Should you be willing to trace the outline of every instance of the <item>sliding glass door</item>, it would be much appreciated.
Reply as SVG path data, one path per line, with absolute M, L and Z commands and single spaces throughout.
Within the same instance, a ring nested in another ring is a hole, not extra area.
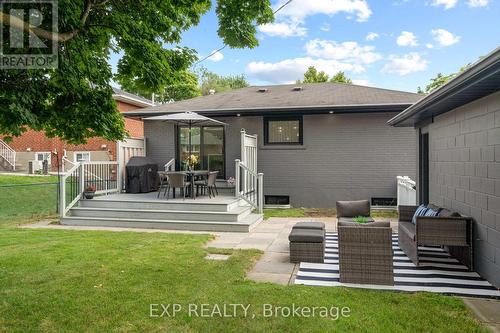
M 225 178 L 224 128 L 221 126 L 212 126 L 194 127 L 191 128 L 191 160 L 194 170 L 202 170 L 219 171 L 218 178 Z M 188 170 L 190 146 L 189 141 L 189 127 L 179 126 L 178 148 L 178 154 L 179 166 L 181 170 Z

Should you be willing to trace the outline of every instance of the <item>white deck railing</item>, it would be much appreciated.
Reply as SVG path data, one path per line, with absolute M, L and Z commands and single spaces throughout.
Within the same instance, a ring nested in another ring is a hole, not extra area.
M 12 166 L 12 170 L 15 171 L 16 157 L 16 151 L 14 150 L 2 140 L 0 140 L 0 155 L 6 162 Z
M 236 197 L 242 199 L 257 209 L 259 213 L 263 213 L 263 173 L 256 173 L 252 170 L 246 166 L 238 159 L 235 162 L 235 193 Z
M 411 179 L 407 176 L 397 176 L 397 201 L 398 205 L 416 205 L 416 182 Z
M 67 213 L 83 196 L 83 192 L 89 187 L 95 188 L 95 194 L 106 194 L 120 191 L 118 184 L 120 184 L 120 174 L 118 171 L 118 162 L 113 161 L 107 162 L 83 162 L 77 163 L 72 167 L 61 177 L 60 184 L 60 213 L 61 217 L 65 217 Z
M 175 159 L 172 158 L 171 160 L 164 165 L 164 171 L 175 171 Z

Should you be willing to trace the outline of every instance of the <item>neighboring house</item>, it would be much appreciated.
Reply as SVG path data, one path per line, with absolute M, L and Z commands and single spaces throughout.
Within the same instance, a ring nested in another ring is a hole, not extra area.
M 406 110 L 390 120 L 388 124 L 402 128 L 406 126 L 416 129 L 416 142 L 419 148 L 417 156 L 418 166 L 418 195 L 420 203 L 430 203 L 453 210 L 472 217 L 474 221 L 474 236 L 475 270 L 496 285 L 500 287 L 500 48 L 497 49 L 467 69 L 462 73 Z
M 115 142 L 99 138 L 90 138 L 86 144 L 76 145 L 69 144 L 58 138 L 49 138 L 42 132 L 29 129 L 19 137 L 14 137 L 12 141 L 7 144 L 11 149 L 15 151 L 15 157 L 16 171 L 27 171 L 29 161 L 35 160 L 40 161 L 47 160 L 52 170 L 56 170 L 57 166 L 57 162 L 54 153 L 65 155 L 68 160 L 73 162 L 88 161 L 107 161 L 116 160 L 117 154 L 117 146 Z M 123 112 L 154 106 L 152 101 L 136 95 L 128 93 L 114 87 L 114 92 L 113 97 L 117 104 L 118 111 Z M 143 123 L 142 119 L 129 117 L 125 119 L 125 126 L 130 138 L 144 138 Z M 0 163 L 0 170 L 11 170 L 12 166 L 5 163 Z M 4 159 L 0 154 L 0 160 Z
M 415 155 L 416 149 L 412 129 L 387 127 L 387 120 L 422 98 L 419 94 L 353 85 L 334 83 L 317 84 L 281 85 L 262 87 L 249 87 L 222 93 L 200 97 L 125 113 L 127 117 L 143 117 L 188 111 L 196 112 L 224 122 L 229 126 L 212 126 L 196 127 L 192 133 L 193 152 L 201 159 L 196 168 L 219 170 L 219 177 L 226 179 L 235 176 L 235 159 L 241 158 L 240 131 L 245 128 L 247 134 L 258 134 L 258 160 L 257 171 L 264 173 L 265 204 L 289 204 L 299 207 L 334 207 L 337 200 L 370 199 L 377 204 L 386 204 L 396 198 L 396 175 L 405 175 L 414 177 L 416 168 Z M 173 158 L 177 161 L 176 170 L 185 168 L 188 153 L 188 128 L 170 123 L 145 120 L 146 155 L 157 161 L 161 166 Z

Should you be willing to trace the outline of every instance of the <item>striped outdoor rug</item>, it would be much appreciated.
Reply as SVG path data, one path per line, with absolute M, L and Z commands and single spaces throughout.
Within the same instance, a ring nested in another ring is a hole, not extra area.
M 299 284 L 315 286 L 342 286 L 375 289 L 404 291 L 409 292 L 424 291 L 452 295 L 500 299 L 500 291 L 474 272 L 469 272 L 466 267 L 461 264 L 442 249 L 438 247 L 418 247 L 421 255 L 421 266 L 416 267 L 398 246 L 397 234 L 393 235 L 395 286 L 364 285 L 360 284 L 345 284 L 339 282 L 338 250 L 337 233 L 326 233 L 325 263 L 311 263 L 301 262 L 294 284 Z

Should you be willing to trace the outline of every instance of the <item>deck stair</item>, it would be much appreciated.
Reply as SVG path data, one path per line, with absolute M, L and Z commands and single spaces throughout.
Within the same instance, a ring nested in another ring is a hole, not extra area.
M 14 171 L 16 170 L 16 166 L 20 166 L 16 162 L 16 154 L 15 150 L 10 147 L 7 143 L 0 139 L 0 170 L 5 171 Z
M 242 200 L 229 196 L 220 196 L 210 199 L 206 198 L 190 199 L 158 200 L 152 195 L 139 195 L 117 194 L 108 196 L 102 196 L 89 200 L 81 199 L 77 205 L 71 208 L 66 216 L 60 222 L 65 225 L 94 226 L 141 228 L 181 230 L 225 232 L 247 232 L 263 220 L 262 214 L 255 214 L 252 207 Z

